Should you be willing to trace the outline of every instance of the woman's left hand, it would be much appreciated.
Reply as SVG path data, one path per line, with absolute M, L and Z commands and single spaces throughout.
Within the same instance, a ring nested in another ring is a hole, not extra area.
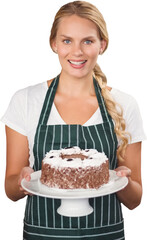
M 116 193 L 118 198 L 122 204 L 123 203 L 127 208 L 132 209 L 136 208 L 139 204 L 140 204 L 142 196 L 142 191 L 141 172 L 141 142 L 137 142 L 137 143 L 128 144 L 128 145 L 125 152 L 124 161 L 119 161 L 118 159 L 118 167 L 115 169 L 117 176 L 122 177 L 126 176 L 128 178 L 128 182 L 127 186 Z
M 131 169 L 127 168 L 129 167 L 123 166 L 121 166 L 115 169 L 117 176 L 124 177 L 125 176 L 129 178 L 131 175 Z

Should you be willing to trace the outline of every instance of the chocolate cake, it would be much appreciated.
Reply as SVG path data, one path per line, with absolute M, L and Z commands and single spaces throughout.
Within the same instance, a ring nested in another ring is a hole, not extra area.
M 66 148 L 59 150 L 52 150 L 48 152 L 42 162 L 41 183 L 46 185 L 51 188 L 70 189 L 97 189 L 101 186 L 109 181 L 109 165 L 108 160 L 105 154 L 99 152 L 95 149 L 88 149 L 82 150 L 76 146 L 74 147 Z

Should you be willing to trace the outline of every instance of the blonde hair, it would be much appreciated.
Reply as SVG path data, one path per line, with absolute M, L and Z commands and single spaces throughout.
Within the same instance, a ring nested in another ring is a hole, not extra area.
M 99 35 L 101 40 L 105 40 L 106 44 L 106 46 L 103 52 L 107 49 L 109 41 L 107 29 L 105 21 L 102 15 L 98 9 L 93 5 L 90 3 L 83 1 L 73 1 L 62 6 L 57 13 L 54 20 L 51 31 L 50 38 L 50 45 L 53 51 L 52 44 L 56 36 L 60 19 L 67 16 L 76 15 L 83 18 L 90 20 L 95 23 L 98 29 Z M 94 66 L 93 73 L 95 78 L 98 82 L 99 85 L 101 89 L 101 92 L 105 102 L 107 110 L 114 121 L 115 123 L 115 129 L 114 129 L 117 136 L 121 139 L 121 143 L 119 148 L 118 149 L 117 153 L 118 159 L 123 160 L 125 150 L 128 143 L 128 137 L 129 133 L 125 132 L 126 124 L 125 126 L 125 121 L 123 118 L 123 112 L 121 106 L 116 103 L 113 99 L 107 87 L 107 79 L 106 77 L 97 63 L 96 62 L 95 68 Z

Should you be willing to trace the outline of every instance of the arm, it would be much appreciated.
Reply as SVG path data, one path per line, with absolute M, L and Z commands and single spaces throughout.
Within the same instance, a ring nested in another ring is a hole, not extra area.
M 130 209 L 133 209 L 139 205 L 141 201 L 142 195 L 142 191 L 141 172 L 141 142 L 136 143 L 130 144 L 127 147 L 125 155 L 125 158 L 124 162 L 118 162 L 118 167 L 116 170 L 118 175 L 121 176 L 127 176 L 129 181 L 127 186 L 122 190 L 118 192 L 117 191 L 117 196 L 122 203 L 127 207 Z
M 21 188 L 20 183 L 22 179 L 22 178 L 26 177 L 27 180 L 30 180 L 30 174 L 33 170 L 29 167 L 29 150 L 27 137 L 17 132 L 6 126 L 6 131 L 7 151 L 7 161 L 6 165 L 5 186 L 5 190 L 7 195 L 11 200 L 16 201 L 24 197 L 27 193 Z

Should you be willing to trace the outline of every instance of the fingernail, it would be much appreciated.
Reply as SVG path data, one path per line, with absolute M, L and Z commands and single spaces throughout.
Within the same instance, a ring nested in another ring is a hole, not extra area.
M 122 175 L 120 171 L 118 171 L 117 174 L 117 176 L 121 176 Z
M 26 176 L 25 180 L 26 179 L 28 181 L 30 181 L 30 176 Z

